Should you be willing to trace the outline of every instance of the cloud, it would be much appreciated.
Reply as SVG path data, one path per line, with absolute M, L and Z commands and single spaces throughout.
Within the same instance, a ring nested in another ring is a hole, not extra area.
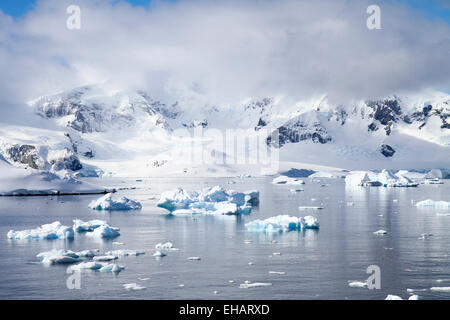
M 257 0 L 222 1 L 182 0 L 175 2 L 153 2 L 149 9 L 134 7 L 123 1 L 91 0 L 40 0 L 34 10 L 22 18 L 15 20 L 0 12 L 0 100 L 3 104 L 24 101 L 40 96 L 82 85 L 107 81 L 119 88 L 137 88 L 147 90 L 160 99 L 171 100 L 180 98 L 217 103 L 226 103 L 249 97 L 284 95 L 294 100 L 324 94 L 337 103 L 352 99 L 380 97 L 399 92 L 450 88 L 450 26 L 442 21 L 431 21 L 396 1 L 383 1 L 381 7 L 382 30 L 368 30 L 366 26 L 366 8 L 374 1 L 348 0 L 289 1 Z M 66 7 L 72 3 L 81 6 L 81 30 L 67 30 L 66 25 Z

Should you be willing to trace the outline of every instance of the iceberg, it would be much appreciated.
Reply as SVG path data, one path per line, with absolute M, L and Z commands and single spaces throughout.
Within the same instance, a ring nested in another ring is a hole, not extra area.
M 272 182 L 273 184 L 280 185 L 299 185 L 304 184 L 306 183 L 302 180 L 297 178 L 293 178 L 286 176 L 280 176 L 278 177 L 273 179 Z
M 104 224 L 97 228 L 93 231 L 86 234 L 87 236 L 99 238 L 112 238 L 116 237 L 120 235 L 119 228 L 112 227 L 107 224 Z
M 78 254 L 74 252 L 69 250 L 59 249 L 52 249 L 54 250 L 39 253 L 36 257 L 40 258 L 42 263 L 47 265 L 60 264 L 70 264 L 75 263 L 81 261 L 81 260 Z
M 396 187 L 417 187 L 419 183 L 414 182 L 410 179 L 404 175 L 402 171 L 400 171 L 395 174 L 389 170 L 384 169 L 379 173 L 368 171 L 352 171 L 346 176 L 345 181 L 346 185 L 353 186 L 373 186 Z
M 403 300 L 400 296 L 388 294 L 388 296 L 384 299 L 387 300 Z
M 118 259 L 118 257 L 114 255 L 105 255 L 101 256 L 97 256 L 93 257 L 93 261 L 110 261 Z
M 429 199 L 428 199 L 416 203 L 416 206 L 420 208 L 429 208 L 446 209 L 450 209 L 450 202 L 444 201 L 436 201 Z
M 107 224 L 107 222 L 102 220 L 92 220 L 85 222 L 79 219 L 74 219 L 73 222 L 73 228 L 75 231 L 79 233 L 84 232 L 89 232 L 103 225 Z
M 255 220 L 245 224 L 248 231 L 255 232 L 259 232 L 272 233 L 276 232 L 281 233 L 281 232 L 298 231 L 304 229 L 319 229 L 320 226 L 318 220 L 312 216 L 301 217 L 297 217 L 286 215 L 279 215 L 277 216 L 271 217 L 264 220 Z
M 54 239 L 74 239 L 74 231 L 72 227 L 62 225 L 58 220 L 54 222 L 49 224 L 45 224 L 35 229 L 31 229 L 19 231 L 10 230 L 7 234 L 7 238 L 15 240 Z
M 139 202 L 131 200 L 125 197 L 117 199 L 113 198 L 112 193 L 109 193 L 104 196 L 94 201 L 89 204 L 89 208 L 96 210 L 106 210 L 110 211 L 115 210 L 137 210 L 142 209 L 142 205 Z
M 199 214 L 222 215 L 226 215 L 249 214 L 253 206 L 258 204 L 259 200 L 259 191 L 238 192 L 231 190 L 226 190 L 219 186 L 215 186 L 204 190 L 200 192 L 190 192 L 181 188 L 171 191 L 165 192 L 162 194 L 157 206 L 165 209 L 174 215 L 190 215 Z

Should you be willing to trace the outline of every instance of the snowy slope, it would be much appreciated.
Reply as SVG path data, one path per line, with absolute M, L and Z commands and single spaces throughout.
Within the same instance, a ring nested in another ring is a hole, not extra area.
M 125 91 L 103 84 L 78 88 L 57 94 L 38 98 L 27 105 L 27 116 L 23 123 L 12 123 L 6 119 L 0 129 L 0 152 L 11 163 L 19 167 L 29 167 L 54 173 L 60 176 L 71 175 L 89 176 L 102 175 L 138 176 L 175 174 L 180 175 L 238 175 L 243 173 L 260 174 L 264 171 L 250 154 L 250 147 L 227 149 L 234 140 L 225 135 L 229 129 L 237 130 L 237 140 L 243 140 L 247 137 L 257 138 L 276 153 L 277 165 L 264 169 L 267 174 L 293 166 L 300 168 L 315 168 L 324 172 L 324 167 L 352 169 L 411 168 L 448 168 L 450 155 L 450 125 L 447 121 L 450 114 L 450 95 L 437 92 L 426 92 L 412 96 L 393 96 L 374 101 L 357 101 L 337 106 L 329 104 L 325 96 L 295 102 L 284 96 L 242 100 L 231 105 L 211 102 L 194 97 L 172 97 L 170 101 L 162 101 L 145 91 Z M 202 154 L 207 157 L 226 161 L 200 161 L 197 156 Z M 234 160 L 241 155 L 251 159 L 244 164 Z M 280 137 L 271 135 L 276 129 Z

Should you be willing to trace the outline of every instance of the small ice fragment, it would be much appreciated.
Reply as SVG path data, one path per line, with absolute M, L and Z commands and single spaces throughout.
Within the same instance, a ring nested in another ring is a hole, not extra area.
M 157 251 L 152 255 L 155 257 L 163 257 L 167 255 L 161 251 L 157 250 L 159 251 Z
M 351 281 L 347 284 L 351 287 L 357 287 L 361 288 L 366 287 L 368 286 L 367 282 L 355 281 Z
M 199 257 L 194 257 L 196 256 L 192 257 L 188 257 L 187 260 L 194 261 L 198 261 L 202 259 Z
M 77 233 L 92 231 L 97 228 L 103 225 L 107 224 L 107 222 L 103 220 L 92 220 L 85 222 L 82 220 L 78 219 L 74 219 L 73 222 L 73 228 Z
M 419 295 L 413 295 L 409 297 L 408 300 L 420 300 L 420 299 Z
M 274 252 L 273 255 L 279 255 L 277 256 L 281 255 L 281 252 Z
M 66 270 L 71 271 L 77 270 L 75 271 L 92 270 L 98 270 L 103 267 L 103 264 L 97 262 L 93 262 L 91 261 L 89 262 L 83 262 L 73 265 L 72 265 Z
M 388 294 L 388 296 L 384 299 L 387 300 L 403 300 L 402 298 L 396 295 L 394 295 Z
M 147 277 L 148 278 L 138 278 L 139 281 L 147 281 L 151 279 Z
M 436 201 L 429 199 L 428 199 L 416 203 L 415 205 L 420 208 L 430 208 L 449 209 L 450 207 L 450 202 L 444 201 Z
M 253 263 L 251 262 L 249 262 L 248 265 L 253 265 Z
M 395 203 L 399 202 L 398 201 L 398 199 L 393 199 L 392 201 Z
M 43 264 L 51 265 L 54 264 L 71 264 L 77 262 L 81 260 L 79 256 L 74 252 L 69 250 L 62 250 L 54 249 L 49 251 L 40 253 L 35 256 L 41 259 Z
M 269 274 L 273 274 L 282 275 L 286 274 L 286 272 L 273 271 L 269 271 Z
M 414 289 L 408 288 L 407 291 L 409 293 L 420 292 L 427 291 L 427 289 Z
M 382 230 L 380 230 L 373 232 L 375 235 L 383 235 L 387 234 L 387 231 L 380 229 Z
M 102 266 L 103 267 L 98 270 L 101 272 L 110 272 L 117 273 L 125 269 L 124 267 L 113 263 L 109 263 L 111 264 L 106 264 Z
M 112 242 L 113 245 L 124 245 L 124 243 L 120 242 Z
M 227 281 L 230 283 L 234 283 L 236 281 L 232 280 Z
M 419 237 L 420 240 L 424 240 L 432 236 L 432 234 L 426 233 L 422 233 Z
M 246 244 L 250 244 L 254 241 L 250 240 L 244 240 L 244 243 Z
M 271 283 L 265 283 L 259 282 L 251 283 L 247 281 L 244 283 L 240 284 L 239 288 L 250 288 L 257 287 L 270 286 L 273 284 Z
M 102 256 L 97 256 L 93 257 L 93 261 L 110 261 L 118 259 L 118 257 L 113 255 L 106 255 Z
M 354 206 L 354 202 L 347 202 L 347 206 Z
M 431 287 L 430 289 L 431 291 L 442 292 L 450 292 L 450 287 Z
M 179 283 L 178 287 L 182 288 L 186 286 L 184 284 L 180 284 Z
M 213 293 L 216 295 L 219 293 L 216 289 Z
M 106 255 L 111 255 L 119 257 L 130 256 L 137 256 L 145 254 L 145 252 L 137 250 L 111 250 L 113 251 L 108 251 L 107 250 Z
M 146 287 L 138 285 L 139 284 L 133 283 L 129 283 L 127 284 L 123 284 L 123 286 L 125 289 L 134 291 L 137 290 L 141 290 L 146 289 Z

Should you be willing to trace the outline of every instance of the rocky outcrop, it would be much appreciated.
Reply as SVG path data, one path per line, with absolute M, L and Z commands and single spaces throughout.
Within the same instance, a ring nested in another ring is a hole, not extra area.
M 39 154 L 37 148 L 32 145 L 23 144 L 25 145 L 15 145 L 11 147 L 6 150 L 7 155 L 11 161 L 20 163 L 28 166 L 34 169 L 43 169 L 45 165 L 45 162 Z
M 386 157 L 392 157 L 395 153 L 396 151 L 390 146 L 386 144 L 383 144 L 381 147 L 380 152 Z

